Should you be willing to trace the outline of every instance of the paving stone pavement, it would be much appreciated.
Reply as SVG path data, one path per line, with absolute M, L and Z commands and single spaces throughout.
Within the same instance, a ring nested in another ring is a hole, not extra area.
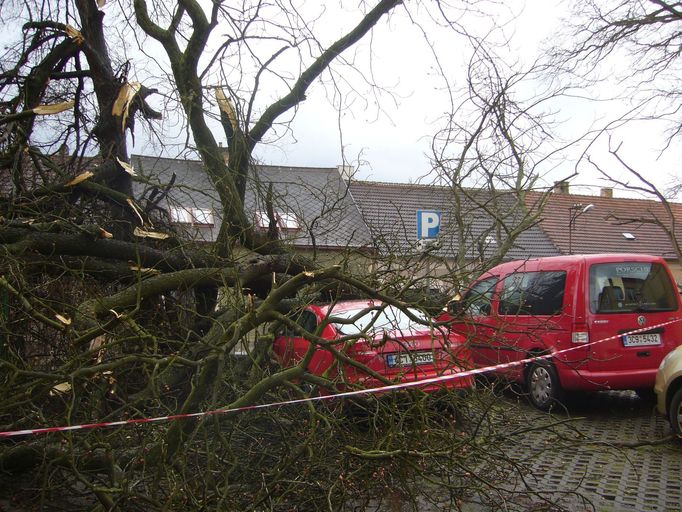
M 506 455 L 524 466 L 528 485 L 549 501 L 521 497 L 504 502 L 505 510 L 635 511 L 682 511 L 682 441 L 669 439 L 671 432 L 666 419 L 656 415 L 654 401 L 641 399 L 633 392 L 603 392 L 580 395 L 569 402 L 566 411 L 557 412 L 550 415 L 536 411 L 509 393 L 501 397 L 508 407 L 518 407 L 520 421 L 529 424 L 555 421 L 559 423 L 549 431 L 537 430 L 515 438 L 517 442 L 500 448 Z M 482 500 L 473 499 L 464 509 L 472 511 L 489 510 Z M 525 486 L 519 475 L 506 484 L 507 489 L 521 489 Z

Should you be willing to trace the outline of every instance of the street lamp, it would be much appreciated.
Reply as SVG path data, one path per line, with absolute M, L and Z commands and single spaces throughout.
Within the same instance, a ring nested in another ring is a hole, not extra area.
M 583 205 L 582 203 L 577 203 L 569 207 L 569 234 L 568 255 L 572 254 L 572 234 L 577 218 L 583 214 L 595 208 L 594 204 Z

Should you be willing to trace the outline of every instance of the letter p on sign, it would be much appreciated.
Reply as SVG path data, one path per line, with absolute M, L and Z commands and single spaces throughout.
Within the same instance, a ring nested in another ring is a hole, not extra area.
M 417 210 L 417 239 L 428 239 L 435 238 L 439 235 L 440 226 L 441 212 L 437 211 Z

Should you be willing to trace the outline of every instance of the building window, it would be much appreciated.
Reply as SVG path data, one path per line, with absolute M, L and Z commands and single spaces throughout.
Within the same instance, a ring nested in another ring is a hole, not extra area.
M 210 226 L 214 225 L 214 217 L 211 209 L 199 208 L 175 207 L 171 207 L 169 209 L 171 221 L 175 223 L 188 224 L 204 226 Z
M 191 213 L 188 209 L 180 207 L 170 207 L 170 213 L 171 221 L 177 223 L 192 223 L 192 217 Z
M 266 212 L 262 211 L 257 211 L 256 214 L 256 223 L 257 227 L 267 229 L 269 225 L 268 217 Z
M 214 219 L 212 210 L 206 209 L 194 208 L 192 212 L 194 219 L 194 224 L 203 225 L 207 225 L 212 226 L 214 223 Z
M 295 215 L 290 213 L 278 213 L 277 215 L 278 219 L 278 223 L 282 229 L 299 229 L 299 223 Z
M 300 224 L 296 215 L 290 212 L 275 212 L 275 218 L 279 229 L 284 230 L 295 230 L 300 229 Z M 262 229 L 267 229 L 269 226 L 269 221 L 267 212 L 263 211 L 256 211 L 256 226 Z

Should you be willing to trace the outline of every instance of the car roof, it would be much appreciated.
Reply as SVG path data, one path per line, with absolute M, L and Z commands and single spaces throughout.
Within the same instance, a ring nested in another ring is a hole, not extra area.
M 503 263 L 489 270 L 486 275 L 494 275 L 499 272 L 503 273 L 518 270 L 525 270 L 536 269 L 542 266 L 546 266 L 546 268 L 568 268 L 583 263 L 589 264 L 632 261 L 639 262 L 659 262 L 663 259 L 657 256 L 632 253 L 604 253 L 602 254 L 583 254 L 538 258 L 530 258 L 526 260 L 516 260 Z

